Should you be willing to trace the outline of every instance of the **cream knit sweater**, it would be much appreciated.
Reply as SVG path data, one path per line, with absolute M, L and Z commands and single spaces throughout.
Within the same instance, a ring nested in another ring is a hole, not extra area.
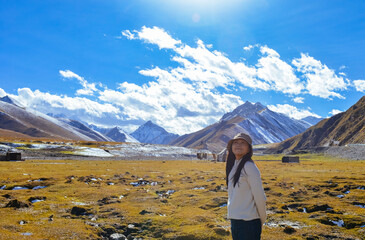
M 235 163 L 229 175 L 228 190 L 228 202 L 227 206 L 228 212 L 227 219 L 247 220 L 251 220 L 255 219 L 260 218 L 262 225 L 266 220 L 266 197 L 262 185 L 261 176 L 259 170 L 253 161 L 249 161 L 245 163 L 244 168 L 242 169 L 240 178 L 238 183 L 233 188 L 233 179 L 232 179 L 241 160 L 235 160 Z

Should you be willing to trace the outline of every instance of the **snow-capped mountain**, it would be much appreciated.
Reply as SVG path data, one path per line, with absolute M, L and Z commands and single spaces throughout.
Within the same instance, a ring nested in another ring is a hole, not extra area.
M 4 101 L 0 101 L 0 110 L 1 114 L 0 119 L 0 128 L 2 129 L 1 134 L 5 136 L 14 136 L 30 138 L 47 138 L 54 139 L 77 140 L 94 141 L 94 139 L 82 133 L 75 128 L 71 126 L 66 123 L 42 113 L 39 112 L 33 109 L 28 109 L 21 107 L 17 106 L 16 104 L 10 103 Z
M 306 130 L 306 129 L 312 125 L 304 121 L 293 119 L 283 114 L 272 111 L 260 103 L 254 103 L 247 102 L 226 114 L 220 119 L 220 121 L 197 132 L 184 135 L 171 142 L 172 145 L 208 149 L 215 152 L 221 151 L 226 145 L 228 140 L 238 133 L 241 132 L 247 132 L 252 138 L 254 144 L 259 144 L 280 142 L 298 134 Z
M 21 104 L 16 101 L 8 96 L 7 95 L 5 96 L 1 98 L 0 97 L 0 101 L 8 103 L 16 106 L 21 107 Z
M 167 132 L 166 130 L 150 121 L 149 121 L 144 124 L 140 126 L 137 130 L 130 134 L 140 142 L 143 143 L 164 144 L 167 144 L 178 137 L 179 137 L 179 135 Z
M 127 133 L 121 128 L 117 126 L 107 131 L 105 135 L 110 138 L 117 142 L 135 142 L 137 143 L 140 142 L 133 137 Z

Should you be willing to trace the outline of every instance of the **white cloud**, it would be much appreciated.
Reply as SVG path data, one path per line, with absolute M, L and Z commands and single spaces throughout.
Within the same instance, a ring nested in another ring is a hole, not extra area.
M 329 111 L 330 116 L 336 115 L 337 114 L 343 112 L 343 111 L 335 109 L 333 109 L 330 113 Z
M 63 71 L 64 70 L 60 70 L 59 73 L 65 78 L 74 78 L 80 81 L 78 82 L 84 87 L 81 89 L 77 90 L 76 94 L 79 95 L 93 95 L 95 91 L 98 91 L 95 83 L 88 83 L 84 78 L 73 72 L 69 70 Z
M 3 97 L 7 95 L 7 94 L 1 87 L 0 89 L 0 97 Z
M 365 80 L 354 80 L 353 82 L 355 87 L 357 91 L 361 92 L 365 92 Z
M 299 80 L 294 73 L 294 69 L 288 64 L 280 59 L 280 55 L 274 50 L 265 46 L 260 48 L 261 53 L 268 56 L 264 56 L 258 60 L 257 69 L 257 74 L 258 78 L 265 80 L 271 87 L 271 89 L 281 92 L 285 93 L 294 94 L 298 94 L 302 91 L 303 87 Z
M 176 40 L 169 35 L 164 29 L 155 26 L 152 28 L 150 28 L 143 26 L 140 32 L 134 30 L 132 34 L 129 30 L 126 30 L 122 31 L 122 35 L 127 37 L 129 39 L 139 39 L 144 41 L 147 43 L 154 44 L 158 45 L 160 49 L 162 49 L 167 48 L 165 49 L 175 48 L 177 44 L 178 45 L 181 44 L 181 40 Z
M 28 88 L 22 88 L 18 90 L 18 95 L 9 95 L 17 101 L 21 103 L 24 107 L 31 108 L 44 113 L 63 114 L 72 118 L 84 121 L 90 123 L 95 123 L 95 120 L 106 124 L 110 122 L 115 124 L 119 121 L 115 121 L 115 116 L 120 113 L 120 109 L 116 107 L 109 103 L 101 103 L 85 98 L 54 95 L 49 93 L 45 93 L 38 90 L 33 91 Z
M 343 65 L 339 67 L 339 70 L 344 70 L 342 69 L 348 68 L 344 65 Z
M 342 72 L 339 72 L 339 75 L 346 77 L 346 73 Z
M 299 103 L 303 103 L 304 98 L 302 97 L 297 97 L 293 99 L 294 102 Z
M 75 78 L 79 80 L 79 81 L 83 81 L 84 79 L 80 76 L 77 74 L 76 74 L 69 70 L 63 71 L 64 70 L 60 70 L 59 73 L 60 73 L 62 77 L 67 78 Z
M 242 48 L 246 51 L 247 51 L 251 50 L 254 46 L 253 45 L 249 45 Z
M 270 110 L 284 114 L 294 119 L 301 119 L 309 116 L 313 116 L 319 118 L 320 118 L 320 116 L 306 109 L 298 109 L 297 107 L 287 104 L 279 104 L 275 105 L 269 105 L 267 106 Z
M 237 90 L 241 88 L 240 83 L 245 87 L 267 91 L 272 90 L 290 95 L 295 94 L 309 93 L 311 95 L 329 99 L 332 97 L 344 98 L 337 91 L 346 89 L 348 85 L 348 80 L 336 75 L 334 71 L 330 69 L 319 61 L 305 54 L 301 54 L 301 58 L 294 59 L 292 63 L 296 68 L 304 77 L 304 82 L 296 76 L 295 70 L 291 65 L 280 59 L 280 54 L 276 51 L 266 46 L 250 45 L 243 49 L 249 50 L 254 47 L 260 47 L 260 51 L 263 56 L 259 58 L 258 63 L 254 66 L 249 66 L 242 62 L 233 62 L 222 52 L 210 50 L 201 39 L 197 39 L 197 47 L 192 47 L 183 43 L 179 40 L 174 39 L 163 29 L 157 27 L 149 28 L 144 26 L 140 31 L 133 30 L 133 36 L 128 39 L 140 39 L 145 42 L 155 44 L 161 48 L 169 48 L 174 51 L 176 55 L 172 57 L 172 60 L 177 62 L 182 66 L 174 68 L 170 68 L 169 72 L 179 77 L 188 79 L 202 88 L 207 89 L 213 89 L 217 87 L 222 87 L 226 89 L 230 89 L 234 86 Z M 126 36 L 132 36 L 129 30 L 124 31 Z
M 122 35 L 128 38 L 129 40 L 136 39 L 135 35 L 128 30 L 124 30 L 126 31 L 122 31 Z
M 306 88 L 309 94 L 322 98 L 331 99 L 331 97 L 344 98 L 342 95 L 334 90 L 346 90 L 348 85 L 348 80 L 338 76 L 335 74 L 334 70 L 330 69 L 324 64 L 317 60 L 307 54 L 302 53 L 301 58 L 297 58 L 292 61 L 292 64 L 296 67 L 298 71 L 302 73 L 307 81 L 306 84 Z

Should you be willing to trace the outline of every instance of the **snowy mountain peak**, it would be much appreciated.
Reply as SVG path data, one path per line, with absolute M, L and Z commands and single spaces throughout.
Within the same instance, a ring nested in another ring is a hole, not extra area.
M 174 139 L 178 137 L 178 135 L 167 132 L 165 129 L 155 124 L 151 121 L 147 121 L 146 123 L 142 125 L 135 131 L 131 134 L 134 137 L 139 141 L 144 143 L 163 144 L 167 144 L 173 140 Z
M 245 102 L 245 103 L 239 106 L 231 112 L 224 114 L 222 118 L 221 117 L 221 121 L 225 120 L 229 120 L 235 117 L 240 116 L 246 118 L 267 108 L 259 102 L 255 103 L 252 103 L 248 101 Z
M 124 131 L 121 127 L 117 126 L 108 131 L 105 135 L 109 137 L 115 141 L 120 142 L 140 142 L 137 140 L 133 137 Z
M 0 97 L 0 101 L 2 101 L 16 106 L 20 106 L 20 104 L 15 101 L 7 95 L 5 96 L 1 98 Z

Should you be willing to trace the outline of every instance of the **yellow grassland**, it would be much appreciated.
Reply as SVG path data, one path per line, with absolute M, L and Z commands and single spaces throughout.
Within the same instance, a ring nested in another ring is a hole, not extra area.
M 109 228 L 122 234 L 129 224 L 134 224 L 139 230 L 131 235 L 145 239 L 229 239 L 230 224 L 226 217 L 226 207 L 219 206 L 227 201 L 227 193 L 224 189 L 225 164 L 203 161 L 81 161 L 71 160 L 28 160 L 24 162 L 0 162 L 0 186 L 7 185 L 6 189 L 16 186 L 33 185 L 46 185 L 43 189 L 33 190 L 0 190 L 0 239 L 101 239 L 101 233 Z M 347 226 L 365 223 L 365 209 L 354 205 L 353 202 L 365 203 L 365 191 L 356 187 L 365 185 L 364 161 L 353 161 L 329 158 L 322 155 L 301 155 L 301 163 L 280 163 L 281 156 L 255 156 L 254 159 L 260 170 L 267 197 L 268 222 L 277 223 L 284 221 L 294 222 L 302 226 L 290 234 L 284 232 L 285 224 L 281 226 L 264 225 L 262 239 L 324 239 L 335 235 L 339 239 L 364 239 L 365 227 L 359 226 L 349 228 L 322 224 L 322 220 L 343 220 Z M 295 203 L 308 207 L 327 204 L 332 208 L 332 212 L 319 211 L 306 213 L 284 207 Z M 29 197 L 47 197 L 44 201 L 31 204 L 29 208 L 4 208 L 12 198 L 29 204 Z M 81 216 L 71 215 L 71 209 L 75 206 L 86 208 L 91 215 Z M 324 193 L 327 191 L 343 194 L 338 189 L 353 186 L 348 193 L 341 198 Z M 151 182 L 158 182 L 154 187 L 150 184 L 133 187 L 130 183 L 142 179 Z M 160 197 L 157 192 L 175 190 L 169 197 Z M 108 198 L 112 202 L 100 203 L 103 198 Z M 47 178 L 40 182 L 28 181 Z M 22 226 L 19 221 L 26 221 Z M 141 214 L 144 209 L 147 214 Z M 22 235 L 28 233 L 32 236 Z

